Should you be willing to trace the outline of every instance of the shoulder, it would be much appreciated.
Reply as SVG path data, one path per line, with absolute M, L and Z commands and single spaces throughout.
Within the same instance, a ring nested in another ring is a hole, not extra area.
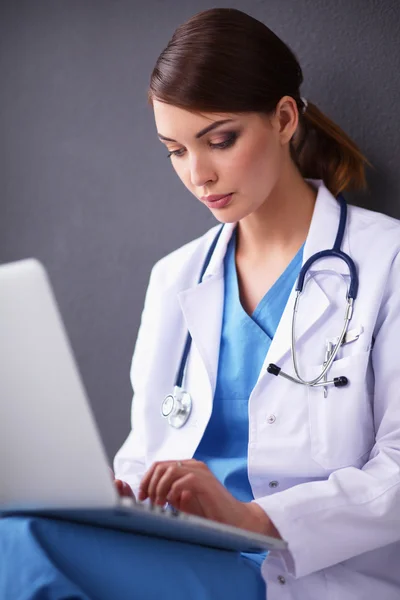
M 353 205 L 349 205 L 349 211 L 350 223 L 367 233 L 381 232 L 382 233 L 386 232 L 388 233 L 392 232 L 393 234 L 398 236 L 400 232 L 400 220 L 389 216 L 379 212 L 363 208 Z
M 153 267 L 151 277 L 152 282 L 164 288 L 179 286 L 182 290 L 196 283 L 207 252 L 221 225 L 218 224 L 210 229 L 201 236 L 187 243 L 160 259 Z
M 350 245 L 365 249 L 378 251 L 397 255 L 400 251 L 400 220 L 388 216 L 382 213 L 358 207 L 353 205 L 349 205 L 349 214 L 348 219 Z

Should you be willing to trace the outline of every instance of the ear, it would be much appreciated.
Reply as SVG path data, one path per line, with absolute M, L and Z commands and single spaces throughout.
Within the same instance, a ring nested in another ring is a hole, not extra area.
M 298 126 L 299 116 L 297 105 L 295 100 L 290 96 L 283 96 L 277 105 L 274 117 L 275 124 L 282 145 L 288 144 L 292 138 Z

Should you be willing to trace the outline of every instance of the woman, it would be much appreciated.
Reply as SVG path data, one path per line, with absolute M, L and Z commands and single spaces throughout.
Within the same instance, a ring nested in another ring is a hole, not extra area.
M 399 337 L 400 229 L 397 220 L 349 206 L 341 251 L 351 256 L 357 271 L 350 280 L 347 261 L 329 256 L 311 264 L 299 307 L 295 340 L 298 377 L 321 385 L 302 385 L 274 374 L 285 372 L 294 375 L 291 354 L 291 325 L 295 283 L 303 263 L 316 253 L 333 248 L 344 208 L 336 197 L 347 189 L 363 188 L 365 159 L 350 138 L 313 104 L 301 98 L 302 71 L 293 53 L 265 25 L 235 9 L 214 9 L 200 13 L 178 28 L 153 70 L 149 93 L 159 138 L 166 148 L 174 169 L 188 190 L 223 224 L 161 260 L 152 271 L 132 366 L 134 397 L 132 413 L 133 430 L 115 458 L 116 485 L 123 494 L 132 489 L 139 499 L 170 505 L 187 512 L 287 540 L 290 550 L 260 558 L 269 599 L 372 598 L 397 599 L 400 595 L 400 577 L 394 561 L 400 550 L 400 412 L 398 399 L 400 379 L 395 351 Z M 162 399 L 172 391 L 189 329 L 192 341 L 181 386 L 192 395 L 193 409 L 184 427 L 172 427 L 160 411 Z M 355 300 L 349 299 L 350 325 L 339 346 L 350 281 Z M 319 377 L 329 360 L 327 377 Z M 359 274 L 358 296 L 354 281 Z
M 0 598 L 161 598 L 265 598 L 265 579 L 268 600 L 399 599 L 400 579 L 396 558 L 400 550 L 400 415 L 397 343 L 399 338 L 400 226 L 396 220 L 353 207 L 346 210 L 340 192 L 364 186 L 364 158 L 351 140 L 313 104 L 301 98 L 302 71 L 293 53 L 266 26 L 237 10 L 217 9 L 200 13 L 179 28 L 157 62 L 151 78 L 150 93 L 158 134 L 179 177 L 194 196 L 204 203 L 220 223 L 208 233 L 161 260 L 152 271 L 132 366 L 133 396 L 132 431 L 115 459 L 116 486 L 122 494 L 135 493 L 139 498 L 233 525 L 286 539 L 289 551 L 242 558 L 230 553 L 88 527 L 40 520 L 3 519 L 0 527 L 0 583 Z M 180 414 L 175 421 L 161 416 L 161 402 L 177 383 L 192 395 L 191 414 Z M 316 253 L 334 248 L 336 256 L 320 257 L 307 271 L 295 329 L 295 370 L 291 356 L 291 325 L 295 294 L 293 289 L 301 268 Z M 181 360 L 189 329 L 192 341 L 186 360 Z M 284 377 L 283 372 L 298 381 L 299 377 L 314 385 L 302 385 Z M 174 379 L 182 364 L 183 381 Z M 346 311 L 348 331 L 342 327 Z

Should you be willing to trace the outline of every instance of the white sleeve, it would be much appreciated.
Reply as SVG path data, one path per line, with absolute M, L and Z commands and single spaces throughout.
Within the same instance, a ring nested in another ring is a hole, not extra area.
M 133 392 L 133 398 L 131 408 L 131 430 L 127 438 L 117 453 L 114 459 L 114 469 L 115 477 L 129 483 L 136 497 L 140 482 L 146 470 L 144 451 L 145 447 L 142 432 L 143 414 L 145 402 L 145 393 L 143 387 L 144 376 L 148 367 L 145 348 L 149 345 L 154 327 L 154 319 L 151 318 L 154 295 L 154 284 L 156 265 L 152 270 L 147 290 L 138 333 L 132 360 L 130 375 Z
M 323 569 L 353 557 L 400 540 L 400 367 L 399 356 L 400 322 L 400 260 L 398 255 L 393 262 L 378 314 L 374 333 L 375 341 L 372 352 L 372 363 L 375 379 L 373 404 L 375 428 L 375 443 L 368 460 L 362 469 L 348 467 L 335 471 L 328 480 L 304 483 L 270 496 L 255 500 L 266 512 L 289 545 L 289 551 L 283 554 L 288 571 L 298 577 Z

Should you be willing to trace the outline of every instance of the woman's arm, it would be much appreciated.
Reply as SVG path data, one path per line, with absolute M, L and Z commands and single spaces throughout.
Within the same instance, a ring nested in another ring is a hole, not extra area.
M 330 566 L 366 552 L 400 541 L 400 363 L 399 359 L 400 341 L 400 259 L 398 255 L 392 265 L 383 297 L 375 328 L 375 341 L 372 353 L 372 362 L 375 380 L 373 405 L 376 439 L 368 461 L 361 470 L 351 466 L 336 471 L 325 481 L 308 482 L 255 501 L 267 513 L 289 545 L 293 563 L 290 569 L 296 576 L 302 576 Z
M 400 540 L 400 366 L 397 359 L 397 350 L 400 337 L 400 257 L 396 258 L 392 266 L 383 297 L 375 329 L 375 343 L 372 353 L 372 362 L 375 375 L 374 410 L 376 440 L 368 461 L 362 469 L 348 467 L 335 471 L 327 480 L 304 483 L 267 497 L 257 499 L 250 503 L 239 502 L 225 489 L 204 464 L 194 460 L 156 463 L 149 469 L 140 486 L 139 499 L 149 498 L 153 501 L 161 504 L 168 502 L 181 510 L 225 523 L 275 536 L 282 536 L 289 544 L 289 552 L 282 553 L 288 571 L 297 577 L 306 575 L 364 553 Z

